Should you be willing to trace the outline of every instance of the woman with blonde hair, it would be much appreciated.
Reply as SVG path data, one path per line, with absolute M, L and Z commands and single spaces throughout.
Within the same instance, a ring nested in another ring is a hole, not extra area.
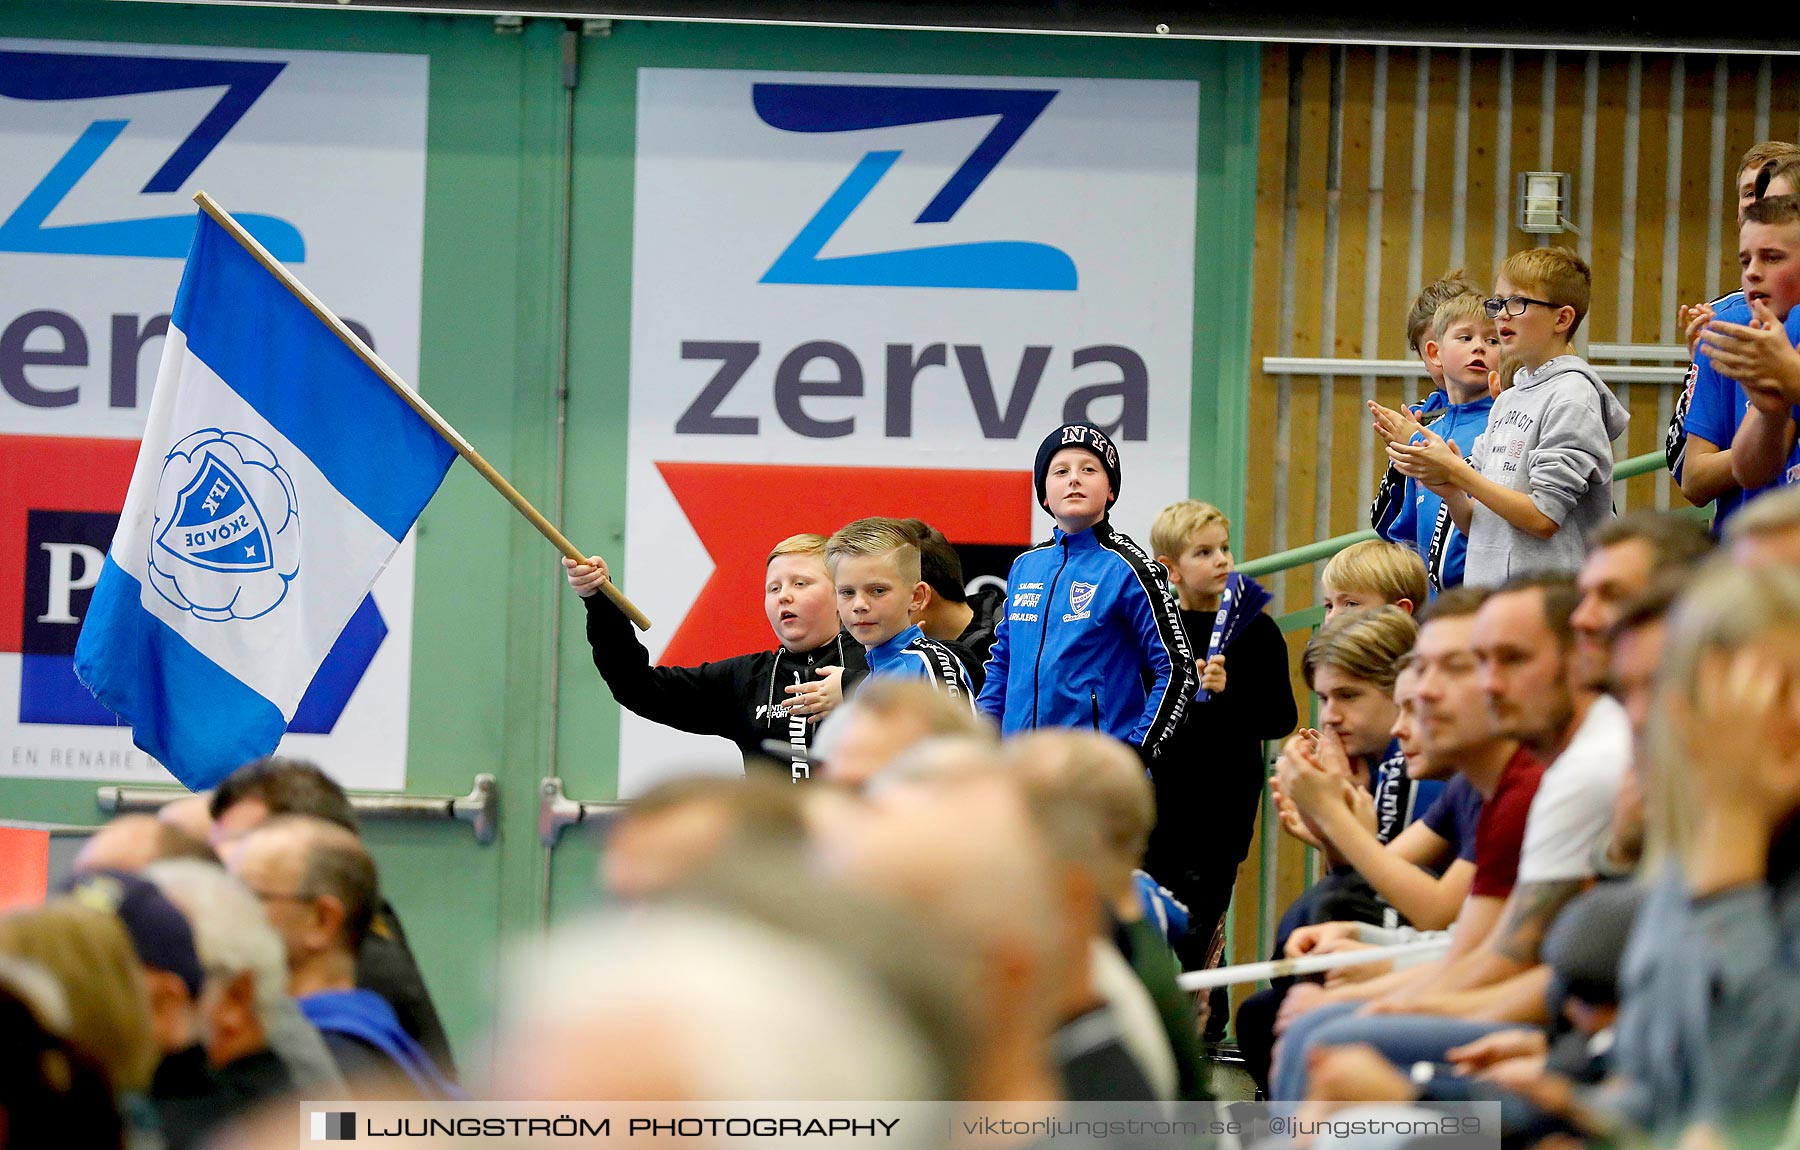
M 160 1057 L 152 1028 L 150 1009 L 142 971 L 125 928 L 111 915 L 62 899 L 54 899 L 40 907 L 0 916 L 0 952 L 34 963 L 51 974 L 63 989 L 68 1008 L 68 1022 L 64 1036 L 72 1045 L 95 1060 L 106 1073 L 116 1096 L 145 1094 Z

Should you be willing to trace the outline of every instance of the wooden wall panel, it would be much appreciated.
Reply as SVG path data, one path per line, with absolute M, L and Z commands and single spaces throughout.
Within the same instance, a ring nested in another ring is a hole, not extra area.
M 1724 159 L 1725 171 L 1714 178 L 1734 184 L 1742 155 L 1756 140 L 1754 125 L 1757 96 L 1756 85 L 1759 68 L 1757 59 L 1747 57 L 1727 57 L 1730 81 L 1727 91 L 1727 129 Z M 1721 261 L 1716 295 L 1736 290 L 1739 282 L 1739 266 L 1733 196 L 1727 196 L 1724 206 L 1726 219 L 1721 248 Z
M 1277 353 L 1278 323 L 1277 307 L 1280 289 L 1287 132 L 1288 53 L 1282 49 L 1261 52 L 1261 96 L 1259 123 L 1257 208 L 1255 225 L 1252 324 L 1252 362 L 1256 381 L 1250 396 L 1250 442 L 1246 496 L 1246 523 L 1234 525 L 1234 543 L 1240 556 L 1265 554 L 1274 549 L 1272 496 L 1274 472 L 1275 411 L 1275 380 L 1260 373 L 1262 358 Z
M 1681 179 L 1680 241 L 1676 261 L 1676 296 L 1678 304 L 1708 299 L 1707 286 L 1706 244 L 1711 220 L 1710 207 L 1714 180 L 1711 169 L 1712 125 L 1715 71 L 1711 57 L 1694 57 L 1689 60 L 1683 116 L 1685 131 L 1680 159 Z M 1675 314 L 1658 316 L 1665 326 L 1657 341 L 1679 342 L 1682 336 Z M 1728 231 L 1721 226 L 1721 251 L 1727 238 L 1735 243 L 1735 227 Z M 1731 198 L 1721 195 L 1721 212 L 1731 210 Z M 1729 165 L 1736 161 L 1728 157 L 1724 162 Z
M 1304 159 L 1295 192 L 1297 255 L 1293 292 L 1291 345 L 1296 355 L 1320 357 L 1321 275 L 1324 261 L 1325 169 L 1329 128 L 1329 47 L 1294 48 L 1300 59 L 1299 155 Z M 1292 382 L 1287 514 L 1287 536 L 1290 547 L 1321 536 L 1323 526 L 1314 519 L 1314 495 L 1319 468 L 1329 468 L 1333 461 L 1317 459 L 1318 397 L 1321 381 L 1316 377 L 1295 377 Z M 1312 587 L 1299 579 L 1288 579 L 1286 609 L 1302 608 L 1312 602 Z
M 1505 249 L 1495 253 L 1488 264 L 1470 268 L 1471 275 L 1484 290 L 1492 290 L 1495 273 L 1505 257 L 1513 251 L 1533 244 L 1535 239 L 1517 230 L 1514 203 L 1518 173 L 1541 170 L 1542 117 L 1544 73 L 1548 69 L 1555 78 L 1554 100 L 1576 100 L 1575 126 L 1579 126 L 1580 88 L 1569 88 L 1570 77 L 1565 71 L 1571 56 L 1564 52 L 1554 62 L 1542 53 L 1514 52 L 1514 111 L 1512 125 L 1511 156 L 1512 182 L 1504 193 L 1509 207 Z M 1571 133 L 1559 119 L 1552 134 L 1553 146 L 1564 143 Z
M 1461 262 L 1467 267 L 1491 267 L 1493 262 L 1494 230 L 1492 225 L 1497 197 L 1511 198 L 1499 189 L 1497 164 L 1500 148 L 1497 133 L 1500 120 L 1501 84 L 1500 51 L 1474 52 L 1470 92 L 1469 143 L 1469 186 L 1467 198 L 1465 256 Z
M 1554 127 L 1549 170 L 1571 173 L 1577 182 L 1574 192 L 1577 208 L 1574 214 L 1578 217 L 1583 194 L 1580 185 L 1584 140 L 1589 54 L 1582 52 L 1562 52 L 1555 55 L 1556 84 L 1553 119 Z M 1592 262 L 1590 239 L 1598 224 L 1578 219 L 1584 235 L 1556 237 L 1558 241 L 1575 248 Z M 1590 191 L 1597 191 L 1606 168 L 1601 161 L 1605 141 L 1596 117 L 1593 136 L 1596 178 Z M 1517 229 L 1515 205 L 1515 226 L 1512 232 L 1515 248 L 1533 245 L 1539 238 Z M 1533 170 L 1544 170 L 1541 162 L 1533 164 Z M 1603 72 L 1600 93 L 1606 91 Z M 1516 186 L 1511 194 L 1516 198 Z
M 1590 267 L 1596 270 L 1592 307 L 1584 324 L 1593 341 L 1615 342 L 1620 338 L 1616 269 L 1620 266 L 1622 216 L 1624 193 L 1621 183 L 1626 165 L 1625 145 L 1626 125 L 1627 64 L 1624 56 L 1602 57 L 1596 125 L 1597 153 L 1596 178 L 1593 188 L 1593 218 L 1582 223 L 1591 241 Z M 1578 125 L 1583 114 L 1578 102 L 1571 118 Z
M 1396 49 L 1389 52 L 1386 148 L 1384 162 L 1386 189 L 1382 237 L 1384 274 L 1382 278 L 1379 358 L 1405 357 L 1405 317 L 1411 297 L 1406 274 L 1409 261 L 1411 226 L 1410 186 L 1412 166 L 1413 111 L 1418 62 L 1417 53 Z M 1400 401 L 1404 388 L 1398 380 L 1380 384 L 1380 401 L 1389 405 Z
M 1324 354 L 1348 359 L 1362 356 L 1369 232 L 1371 100 L 1374 80 L 1374 52 L 1345 51 L 1341 190 L 1338 196 L 1339 209 L 1337 317 L 1333 345 Z M 1335 535 L 1358 529 L 1367 509 L 1357 507 L 1363 426 L 1362 381 L 1358 376 L 1336 377 L 1331 395 L 1333 458 L 1352 461 L 1346 471 L 1328 473 L 1331 491 L 1329 522 L 1323 533 Z
M 1450 248 L 1451 214 L 1454 198 L 1452 171 L 1454 147 L 1457 88 L 1457 52 L 1445 50 L 1432 53 L 1430 80 L 1430 101 L 1426 147 L 1427 167 L 1424 228 L 1422 236 L 1423 266 L 1423 283 L 1431 282 L 1453 267 Z
M 1666 129 L 1673 57 L 1658 56 L 1645 58 L 1640 111 L 1639 179 L 1637 188 L 1635 289 L 1629 336 L 1621 329 L 1620 342 L 1656 342 L 1660 332 L 1660 301 L 1668 263 L 1664 249 L 1665 195 L 1668 139 Z
M 1681 338 L 1666 303 L 1665 276 L 1679 305 L 1736 288 L 1735 196 L 1726 191 L 1743 151 L 1756 139 L 1760 75 L 1767 70 L 1767 131 L 1780 138 L 1800 138 L 1800 60 L 1727 57 L 1722 157 L 1714 163 L 1714 87 L 1718 58 L 1692 54 L 1682 59 L 1678 140 L 1669 131 L 1674 56 L 1644 55 L 1634 106 L 1629 54 L 1599 53 L 1595 108 L 1587 115 L 1589 52 L 1511 52 L 1510 114 L 1502 114 L 1502 53 L 1473 50 L 1468 77 L 1466 155 L 1457 163 L 1459 51 L 1388 48 L 1383 132 L 1374 137 L 1376 48 L 1278 47 L 1263 52 L 1247 521 L 1237 529 L 1239 554 L 1254 556 L 1367 526 L 1360 484 L 1380 471 L 1379 452 L 1364 448 L 1363 376 L 1277 378 L 1260 371 L 1264 356 L 1406 359 L 1403 321 L 1415 291 L 1451 267 L 1460 208 L 1461 265 L 1485 292 L 1505 254 L 1541 242 L 1513 226 L 1517 173 L 1548 167 L 1575 177 L 1573 215 L 1582 232 L 1549 238 L 1585 252 L 1593 272 L 1595 291 L 1584 334 L 1591 343 L 1669 343 Z M 1658 449 L 1673 388 L 1657 382 L 1618 387 L 1634 416 L 1620 458 Z M 1269 885 L 1273 901 L 1283 906 L 1305 885 L 1305 852 L 1283 837 Z M 1686 504 L 1661 473 L 1635 480 L 1619 493 L 1628 508 Z M 1341 175 L 1334 194 L 1326 179 L 1334 112 L 1331 81 L 1334 52 L 1341 52 Z M 1290 572 L 1274 609 L 1294 612 L 1316 603 L 1316 570 Z M 1238 962 L 1257 958 L 1257 914 L 1239 913 L 1231 951 Z M 1260 838 L 1239 878 L 1240 907 L 1255 907 L 1262 853 Z M 1378 254 L 1373 348 L 1365 345 L 1365 271 Z M 1371 151 L 1382 158 L 1381 217 L 1370 231 Z M 1375 395 L 1391 406 L 1419 388 L 1388 376 L 1377 381 Z M 1720 189 L 1717 264 L 1708 261 L 1715 185 Z M 1584 134 L 1593 140 L 1593 187 L 1581 187 Z M 1306 635 L 1293 634 L 1289 641 L 1296 690 L 1305 704 L 1297 666 Z M 1552 128 L 1546 142 L 1542 120 L 1546 70 L 1551 73 Z M 1420 69 L 1428 76 L 1422 136 L 1415 134 Z M 1422 161 L 1422 215 L 1415 229 L 1414 161 Z M 1328 250 L 1327 213 L 1336 206 L 1335 250 Z M 1288 396 L 1285 422 L 1277 417 L 1284 385 Z M 1626 127 L 1635 107 L 1635 147 Z M 1329 325 L 1322 309 L 1335 298 Z M 1335 267 L 1332 291 L 1322 279 Z
M 1665 219 L 1671 207 L 1679 214 L 1679 205 L 1668 205 L 1665 195 L 1669 140 L 1666 127 L 1675 56 L 1645 56 L 1639 110 L 1639 133 L 1634 291 L 1629 325 L 1620 322 L 1618 342 L 1651 343 L 1660 339 L 1663 285 L 1672 253 L 1664 252 Z M 1618 389 L 1632 414 L 1631 424 L 1619 445 L 1619 455 L 1627 457 L 1649 451 L 1661 443 L 1662 431 L 1657 425 L 1657 397 L 1660 389 L 1657 385 L 1637 384 Z M 1616 500 L 1621 508 L 1639 509 L 1651 506 L 1657 477 L 1648 476 L 1630 481 Z M 1604 283 L 1603 273 L 1596 271 L 1596 279 Z
M 1771 111 L 1769 129 L 1771 137 L 1792 141 L 1800 141 L 1800 78 L 1800 60 L 1790 57 L 1778 57 L 1773 60 Z

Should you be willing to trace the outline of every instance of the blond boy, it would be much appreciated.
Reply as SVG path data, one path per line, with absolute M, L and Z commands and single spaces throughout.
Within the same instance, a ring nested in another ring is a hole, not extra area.
M 1486 315 L 1481 298 L 1471 291 L 1445 298 L 1434 313 L 1423 352 L 1428 365 L 1435 370 L 1448 402 L 1430 423 L 1434 432 L 1449 441 L 1472 444 L 1486 429 L 1494 398 L 1488 383 L 1501 358 L 1496 323 Z M 1375 528 L 1384 539 L 1407 546 L 1424 559 L 1432 594 L 1462 582 L 1466 555 L 1466 538 L 1454 526 L 1448 509 L 1437 494 L 1413 479 L 1402 476 L 1403 488 L 1387 505 L 1387 514 L 1378 500 L 1374 516 Z M 1369 405 L 1377 433 L 1387 442 L 1412 442 L 1417 432 L 1407 413 L 1397 412 L 1371 401 Z
M 857 520 L 836 531 L 826 543 L 825 558 L 836 591 L 839 618 L 850 635 L 863 647 L 872 678 L 898 676 L 923 678 L 972 707 L 974 697 L 966 669 L 951 647 L 929 637 L 910 619 L 913 612 L 923 609 L 930 590 L 921 578 L 921 557 L 913 529 L 904 521 L 883 516 Z
M 1402 472 L 1439 494 L 1469 541 L 1464 582 L 1476 586 L 1496 586 L 1513 576 L 1543 571 L 1575 571 L 1583 562 L 1593 535 L 1612 515 L 1612 441 L 1624 433 L 1630 415 L 1603 381 L 1573 349 L 1573 337 L 1588 308 L 1592 282 L 1587 264 L 1567 248 L 1532 248 L 1509 255 L 1496 278 L 1496 295 L 1483 304 L 1496 321 L 1503 351 L 1517 356 L 1524 366 L 1512 387 L 1495 400 L 1486 432 L 1473 443 L 1468 462 L 1459 447 L 1426 428 L 1412 444 L 1389 443 L 1388 456 Z
M 1731 446 L 1737 427 L 1744 421 L 1747 399 L 1732 370 L 1721 371 L 1712 347 L 1701 345 L 1702 334 L 1711 323 L 1747 325 L 1755 320 L 1745 286 L 1709 303 L 1682 307 L 1681 317 L 1685 325 L 1691 360 L 1683 391 L 1676 403 L 1665 438 L 1665 453 L 1671 472 L 1686 499 L 1695 506 L 1714 505 L 1714 535 L 1720 535 L 1726 522 L 1750 497 L 1735 475 Z M 1800 148 L 1784 142 L 1765 141 L 1753 146 L 1744 156 L 1736 184 L 1737 221 L 1742 241 L 1747 224 L 1753 232 L 1756 226 L 1746 219 L 1750 208 L 1762 199 L 1788 196 L 1800 189 Z M 1746 260 L 1745 275 L 1751 271 Z
M 1152 525 L 1150 542 L 1177 595 L 1184 631 L 1205 649 L 1196 651 L 1205 698 L 1194 701 L 1152 772 L 1158 815 L 1147 855 L 1146 869 L 1188 906 L 1194 927 L 1176 948 L 1186 968 L 1205 967 L 1211 942 L 1228 904 L 1238 868 L 1248 853 L 1263 789 L 1263 741 L 1280 739 L 1295 727 L 1298 710 L 1289 678 L 1287 647 L 1277 623 L 1259 607 L 1228 639 L 1218 626 L 1222 595 L 1234 569 L 1227 518 L 1216 506 L 1189 499 L 1164 508 Z M 1247 608 L 1252 604 L 1241 576 L 1234 594 Z M 1221 996 L 1214 1015 L 1222 1026 L 1227 1009 Z
M 791 746 L 792 752 L 781 757 L 793 782 L 811 777 L 808 752 L 819 719 L 841 699 L 843 675 L 861 676 L 866 669 L 862 649 L 841 633 L 825 559 L 825 538 L 816 534 L 800 534 L 778 541 L 767 558 L 763 591 L 765 614 L 779 645 L 773 650 L 707 662 L 695 667 L 655 666 L 628 619 L 599 590 L 609 576 L 605 562 L 595 556 L 580 564 L 563 559 L 570 587 L 581 596 L 586 615 L 586 632 L 596 666 L 619 705 L 648 720 L 680 730 L 728 738 L 738 745 L 748 762 L 766 763 L 764 744 L 773 741 Z
M 1342 611 L 1393 605 L 1410 615 L 1423 605 L 1429 592 L 1429 582 L 1423 560 L 1411 549 L 1384 540 L 1369 540 L 1348 546 L 1328 561 L 1321 575 L 1326 619 Z
M 1438 396 L 1445 388 L 1443 369 L 1426 345 L 1433 336 L 1432 330 L 1438 309 L 1447 301 L 1461 295 L 1480 295 L 1480 289 L 1460 268 L 1446 273 L 1438 280 L 1426 286 L 1412 302 L 1407 317 L 1407 346 L 1424 361 L 1426 370 L 1434 385 L 1434 396 L 1428 396 L 1415 410 L 1421 414 L 1427 414 L 1442 404 Z
M 1768 196 L 1747 207 L 1739 239 L 1743 288 L 1752 314 L 1741 324 L 1716 319 L 1704 335 L 1703 360 L 1709 370 L 1700 372 L 1690 413 L 1687 474 L 1692 475 L 1709 460 L 1704 449 L 1729 437 L 1727 468 L 1737 488 L 1718 495 L 1714 523 L 1715 535 L 1738 509 L 1772 489 L 1800 481 L 1800 449 L 1796 444 L 1792 406 L 1800 392 L 1782 377 L 1800 377 L 1800 357 L 1792 347 L 1800 322 L 1800 196 Z

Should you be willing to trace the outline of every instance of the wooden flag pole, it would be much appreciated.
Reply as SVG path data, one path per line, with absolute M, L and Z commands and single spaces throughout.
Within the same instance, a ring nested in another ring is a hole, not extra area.
M 302 284 L 204 190 L 193 195 L 199 206 L 269 270 L 466 460 L 563 555 L 580 563 L 588 558 L 492 466 L 408 384 L 397 375 L 365 342 Z M 640 630 L 649 630 L 652 622 L 610 579 L 602 583 L 600 589 Z

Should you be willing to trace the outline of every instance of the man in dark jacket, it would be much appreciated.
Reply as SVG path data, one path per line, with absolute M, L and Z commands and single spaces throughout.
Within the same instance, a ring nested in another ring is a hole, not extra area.
M 842 700 L 847 685 L 868 672 L 862 646 L 841 634 L 833 583 L 824 566 L 824 537 L 804 533 L 781 541 L 770 553 L 765 578 L 764 609 L 779 644 L 775 650 L 731 657 L 695 667 L 654 666 L 627 618 L 598 591 L 608 577 L 605 562 L 596 556 L 581 564 L 563 560 L 571 587 L 583 597 L 587 615 L 587 633 L 596 666 L 619 705 L 650 721 L 684 731 L 728 738 L 739 746 L 747 763 L 769 761 L 762 744 L 772 740 L 794 747 L 794 754 L 783 758 L 795 783 L 811 777 L 809 749 L 820 718 Z
M 921 556 L 921 577 L 930 590 L 924 607 L 913 613 L 912 621 L 919 624 L 927 637 L 947 643 L 964 663 L 975 691 L 979 692 L 984 682 L 984 667 L 994 643 L 996 628 L 1007 597 L 1003 587 L 984 587 L 972 594 L 967 591 L 960 555 L 942 532 L 918 519 L 903 520 L 915 532 Z
M 229 858 L 229 870 L 258 898 L 285 947 L 290 974 L 288 990 L 307 1019 L 316 1027 L 355 1097 L 399 1101 L 452 1101 L 466 1097 L 404 1029 L 388 999 L 355 983 L 358 955 L 380 899 L 376 866 L 355 833 L 337 824 L 308 816 L 286 815 L 268 819 L 243 838 Z
M 244 835 L 275 815 L 305 815 L 331 822 L 354 833 L 360 833 L 352 806 L 341 786 L 310 762 L 270 757 L 239 768 L 215 789 L 211 801 L 213 845 L 217 848 Z M 380 896 L 356 957 L 356 985 L 375 992 L 392 1005 L 402 1027 L 421 1045 L 445 1075 L 455 1078 L 455 1065 L 449 1043 L 394 907 Z

